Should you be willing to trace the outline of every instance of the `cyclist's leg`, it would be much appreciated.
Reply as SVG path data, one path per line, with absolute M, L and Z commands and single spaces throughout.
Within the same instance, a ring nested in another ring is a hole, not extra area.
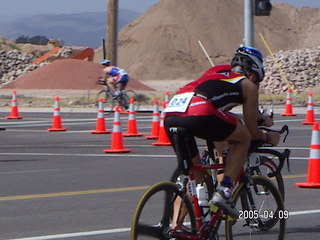
M 125 89 L 129 79 L 128 75 L 123 75 L 117 83 L 118 85 L 119 83 L 119 90 L 122 91 Z
M 110 76 L 110 77 L 107 78 L 107 84 L 109 88 L 112 95 L 114 96 L 117 91 L 115 84 L 114 78 Z
M 230 177 L 232 182 L 235 180 L 239 173 L 245 162 L 250 144 L 250 134 L 246 126 L 245 126 L 239 121 L 237 121 L 237 123 L 236 127 L 234 131 L 226 140 L 230 143 L 231 143 L 231 147 L 226 158 L 225 175 Z

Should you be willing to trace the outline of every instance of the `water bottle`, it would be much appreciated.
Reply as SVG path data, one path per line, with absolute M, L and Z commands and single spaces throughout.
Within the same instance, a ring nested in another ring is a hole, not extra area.
M 211 218 L 210 211 L 210 209 L 208 201 L 208 192 L 205 182 L 203 185 L 199 184 L 197 185 L 196 190 L 198 198 L 198 202 L 200 207 L 202 209 L 203 217 L 204 215 L 203 221 L 205 222 L 209 222 Z

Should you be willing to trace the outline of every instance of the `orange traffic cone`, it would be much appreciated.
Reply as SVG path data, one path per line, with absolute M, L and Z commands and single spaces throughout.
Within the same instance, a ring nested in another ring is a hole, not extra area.
M 118 110 L 120 114 L 127 114 L 127 112 L 124 107 L 120 106 L 117 106 L 120 108 Z
M 59 99 L 60 100 L 58 96 L 56 96 L 55 99 L 54 110 L 53 121 L 52 128 L 49 128 L 48 131 L 67 131 L 65 130 L 67 129 L 62 127 L 62 123 L 60 113 Z
M 132 149 L 126 149 L 124 148 L 122 132 L 121 126 L 120 115 L 120 110 L 118 106 L 115 107 L 114 118 L 113 128 L 112 137 L 111 147 L 112 148 L 103 150 L 103 152 L 108 153 L 126 153 L 132 151 Z
M 308 169 L 307 182 L 303 183 L 296 183 L 297 186 L 302 187 L 308 187 L 312 188 L 313 187 L 317 188 L 320 187 L 320 141 L 319 130 L 319 126 L 318 122 L 313 123 L 313 128 L 311 142 L 309 160 Z
M 104 114 L 104 108 L 103 103 L 104 99 L 100 97 L 99 102 L 98 112 L 96 126 L 96 130 L 90 132 L 93 134 L 107 134 L 112 132 L 107 130 L 106 129 L 106 124 Z
M 6 119 L 22 119 L 23 117 L 19 115 L 18 111 L 18 107 L 16 95 L 16 90 L 13 90 L 12 97 L 12 101 L 11 112 L 10 116 L 7 116 Z
M 292 90 L 290 89 L 287 90 L 287 95 L 286 104 L 285 113 L 281 114 L 283 116 L 296 116 L 296 114 L 293 114 L 292 105 Z
M 152 135 L 144 137 L 147 139 L 157 139 L 159 136 L 160 119 L 159 108 L 159 102 L 156 98 L 154 101 L 153 117 L 152 122 L 151 134 Z
M 313 106 L 312 93 L 309 93 L 307 106 L 306 121 L 301 123 L 301 124 L 306 125 L 310 125 L 314 124 L 315 121 L 314 114 Z
M 138 134 L 137 128 L 137 124 L 135 116 L 136 112 L 135 113 L 134 104 L 135 100 L 132 98 L 131 100 L 130 98 L 129 113 L 128 122 L 128 126 L 127 133 L 122 135 L 125 137 L 134 137 L 143 136 L 143 134 L 139 133 Z
M 168 104 L 170 100 L 170 96 L 169 98 L 170 92 L 168 91 L 166 91 L 165 96 L 165 102 L 164 100 L 165 104 Z
M 151 143 L 154 145 L 157 146 L 170 146 L 171 144 L 170 140 L 169 139 L 165 130 L 164 123 L 164 110 L 166 106 L 166 105 L 165 101 L 162 105 L 162 110 L 161 114 L 160 121 L 159 135 L 158 142 Z

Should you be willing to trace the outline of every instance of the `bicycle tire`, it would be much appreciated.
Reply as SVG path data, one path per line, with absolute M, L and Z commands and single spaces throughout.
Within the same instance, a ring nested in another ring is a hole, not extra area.
M 110 95 L 109 92 L 104 89 L 100 91 L 99 91 L 97 95 L 96 100 L 97 108 L 99 105 L 100 98 L 103 98 L 104 107 L 104 111 L 107 113 L 109 113 L 113 111 L 115 104 L 115 102 Z
M 251 204 L 247 206 L 247 209 L 242 209 L 242 211 L 250 212 L 254 213 L 254 209 L 259 209 L 258 218 L 240 218 L 237 220 L 226 220 L 226 234 L 227 240 L 262 240 L 266 239 L 273 240 L 283 240 L 285 235 L 286 223 L 286 219 L 282 215 L 285 211 L 282 198 L 277 188 L 267 177 L 261 176 L 252 176 L 252 183 L 250 184 L 251 193 L 256 194 L 254 198 L 256 206 L 254 208 Z M 238 203 L 247 195 L 247 182 L 241 182 L 235 190 L 232 198 L 237 208 L 240 209 L 240 204 L 242 207 L 244 203 Z M 254 188 L 263 190 L 258 192 Z M 265 214 L 269 215 L 270 219 L 269 220 Z M 267 209 L 262 209 L 262 207 L 267 207 Z M 260 211 L 264 211 L 262 216 Z M 260 200 L 264 197 L 267 199 Z M 266 202 L 266 200 L 270 200 L 270 202 Z
M 265 173 L 261 174 L 264 176 L 268 176 L 267 175 L 270 171 L 272 172 L 276 172 L 277 167 L 275 163 L 271 159 L 266 156 L 260 156 L 260 166 L 265 166 L 267 168 Z M 283 178 L 281 173 L 280 173 L 275 176 L 275 180 L 277 184 L 277 186 L 281 196 L 282 196 L 283 202 L 285 199 L 285 190 Z M 260 168 L 261 171 L 261 167 Z
M 180 190 L 179 186 L 171 182 L 160 182 L 150 187 L 141 198 L 136 208 L 133 218 L 131 228 L 131 240 L 151 239 L 149 238 L 165 240 L 174 239 L 174 236 L 170 236 L 171 224 L 174 204 L 178 197 L 182 198 L 184 206 L 185 206 L 188 212 L 188 216 L 185 220 L 190 221 L 188 229 L 194 233 L 196 229 L 196 221 L 193 209 L 193 206 L 189 198 L 186 193 Z M 156 211 L 161 211 L 159 216 Z M 164 206 L 159 206 L 162 202 Z M 156 218 L 154 222 L 151 218 Z M 162 200 L 164 196 L 165 201 Z
M 128 104 L 130 103 L 130 99 L 134 99 L 135 103 L 134 105 L 136 113 L 139 110 L 141 103 L 139 100 L 138 95 L 135 91 L 131 90 L 125 90 L 124 92 L 128 99 Z

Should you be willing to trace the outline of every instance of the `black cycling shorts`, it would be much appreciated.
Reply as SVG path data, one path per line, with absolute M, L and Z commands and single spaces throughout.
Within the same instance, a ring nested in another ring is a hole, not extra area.
M 165 117 L 164 126 L 169 137 L 172 143 L 179 160 L 179 156 L 188 157 L 188 162 L 189 161 L 198 154 L 198 150 L 195 138 L 196 137 L 212 141 L 222 141 L 229 137 L 235 129 L 237 125 L 237 120 L 230 114 L 222 112 L 214 108 L 212 104 L 202 98 L 194 96 L 192 99 L 186 112 L 182 113 L 167 113 Z M 187 134 L 185 136 L 177 138 L 174 133 L 168 130 L 175 127 L 181 127 L 187 130 Z

